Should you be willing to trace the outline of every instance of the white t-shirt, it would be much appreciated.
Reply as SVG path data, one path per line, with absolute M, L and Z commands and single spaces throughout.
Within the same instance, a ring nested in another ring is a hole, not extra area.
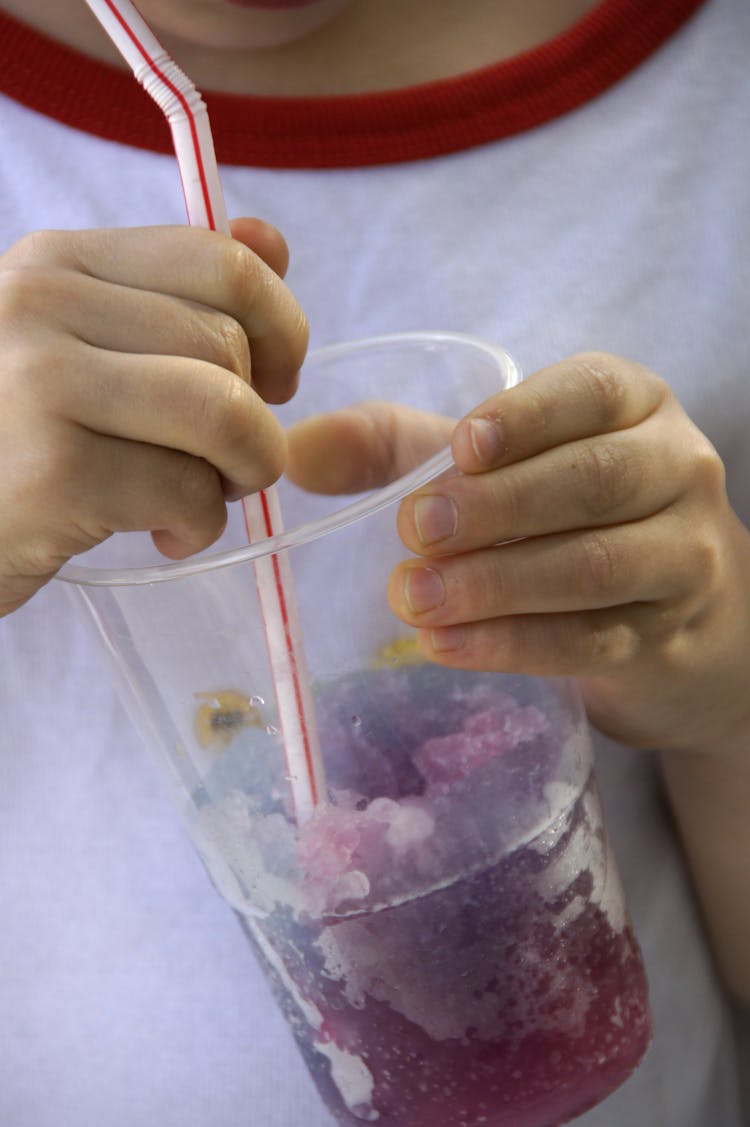
M 741 0 L 710 0 L 651 57 L 587 104 L 519 134 L 430 158 L 362 168 L 279 169 L 227 166 L 222 173 L 229 214 L 259 214 L 282 228 L 293 250 L 289 281 L 311 320 L 313 345 L 375 333 L 422 328 L 464 330 L 502 343 L 528 372 L 584 348 L 601 348 L 637 359 L 663 375 L 726 460 L 732 502 L 750 524 L 750 372 L 747 359 L 750 295 L 750 8 Z M 163 1127 L 324 1127 L 329 1121 L 234 916 L 213 890 L 161 787 L 161 778 L 122 708 L 95 641 L 61 584 L 53 583 L 0 627 L 0 1123 L 22 1127 L 126 1127 L 154 1122 Z M 578 1121 L 592 1127 L 739 1127 L 738 1072 L 726 1006 L 717 983 L 651 758 L 598 740 L 599 779 L 628 899 L 650 978 L 656 1034 L 644 1064 L 608 1101 Z M 184 222 L 181 193 L 172 157 L 97 138 L 5 98 L 0 103 L 0 243 L 6 247 L 29 229 Z

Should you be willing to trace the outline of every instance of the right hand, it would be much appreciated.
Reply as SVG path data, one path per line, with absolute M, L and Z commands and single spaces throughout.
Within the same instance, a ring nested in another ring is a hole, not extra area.
M 177 560 L 208 546 L 220 536 L 226 522 L 226 501 L 268 487 L 285 469 L 286 442 L 283 430 L 263 401 L 282 403 L 293 395 L 307 345 L 307 321 L 282 280 L 289 256 L 281 234 L 259 220 L 234 220 L 232 237 L 188 227 L 39 232 L 20 239 L 0 259 L 0 616 L 27 601 L 69 558 L 100 543 L 115 531 L 150 530 L 161 553 Z

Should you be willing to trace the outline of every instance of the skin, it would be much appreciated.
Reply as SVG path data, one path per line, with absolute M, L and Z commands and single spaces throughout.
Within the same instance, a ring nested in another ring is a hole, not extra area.
M 396 613 L 417 628 L 424 654 L 443 665 L 576 676 L 593 722 L 617 739 L 661 750 L 666 783 L 721 972 L 733 995 L 750 1005 L 750 696 L 750 536 L 728 505 L 721 460 L 658 377 L 635 363 L 603 353 L 563 360 L 476 408 L 461 422 L 408 416 L 380 403 L 314 421 L 288 435 L 288 473 L 310 489 L 356 488 L 403 472 L 414 449 L 450 439 L 459 472 L 425 488 L 402 504 L 398 527 L 409 555 L 390 577 L 389 598 Z M 292 395 L 308 339 L 304 317 L 282 281 L 288 254 L 282 236 L 257 220 L 239 220 L 231 238 L 188 229 L 44 233 L 27 237 L 0 257 L 0 339 L 8 343 L 0 378 L 3 475 L 0 484 L 0 614 L 20 606 L 73 554 L 122 529 L 149 528 L 164 554 L 180 557 L 212 543 L 223 527 L 226 499 L 270 484 L 286 465 L 285 439 L 262 402 Z M 247 93 L 318 94 L 387 88 L 457 73 L 524 50 L 562 29 L 592 5 L 592 0 L 477 0 L 469 6 L 445 0 L 320 0 L 309 8 L 262 14 L 215 0 L 142 0 L 140 8 L 190 75 L 202 86 Z M 81 0 L 6 0 L 0 8 L 97 57 L 120 63 Z M 329 459 L 332 430 L 341 438 L 337 480 Z

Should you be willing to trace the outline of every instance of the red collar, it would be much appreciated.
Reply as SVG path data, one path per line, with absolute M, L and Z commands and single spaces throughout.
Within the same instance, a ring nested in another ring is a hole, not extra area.
M 204 91 L 219 159 L 224 163 L 268 167 L 303 168 L 349 167 L 420 159 L 476 146 L 536 127 L 591 100 L 625 76 L 660 47 L 705 1 L 697 0 L 604 0 L 566 32 L 515 58 L 458 77 L 394 91 L 349 96 L 308 98 L 235 96 Z M 125 144 L 159 152 L 172 152 L 170 135 L 160 111 L 129 75 L 59 45 L 6 15 L 0 14 L 0 90 L 24 105 L 75 128 Z

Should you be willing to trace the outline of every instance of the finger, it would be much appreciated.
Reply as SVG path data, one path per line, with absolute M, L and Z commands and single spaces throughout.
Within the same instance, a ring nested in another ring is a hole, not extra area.
M 682 494 L 689 479 L 692 453 L 700 441 L 700 434 L 688 422 L 673 399 L 668 406 L 638 426 L 599 437 L 572 442 L 486 474 L 457 474 L 424 487 L 401 502 L 398 518 L 399 533 L 409 550 L 430 555 L 451 555 L 519 537 L 537 536 L 640 520 L 668 507 Z M 654 451 L 660 451 L 656 465 Z
M 35 281 L 42 285 L 52 256 L 59 266 L 132 289 L 167 294 L 225 312 L 241 324 L 251 344 L 254 385 L 265 400 L 283 403 L 296 389 L 298 373 L 307 348 L 308 328 L 305 317 L 290 292 L 271 267 L 240 241 L 208 230 L 182 227 L 152 228 L 110 229 L 77 232 L 74 239 L 66 232 L 39 233 L 16 244 L 16 256 L 26 257 L 30 268 L 35 260 L 40 264 Z
M 252 388 L 228 370 L 201 361 L 169 356 L 129 355 L 77 345 L 76 365 L 68 364 L 69 377 L 53 395 L 56 410 L 95 433 L 176 450 L 205 460 L 232 483 L 232 496 L 255 492 L 268 486 L 282 474 L 286 458 L 286 440 L 282 426 Z
M 289 263 L 289 248 L 282 234 L 270 224 L 258 218 L 238 217 L 230 221 L 231 234 L 233 238 L 243 243 L 256 254 L 280 277 L 285 277 Z
M 515 387 L 500 393 L 475 409 L 457 425 L 453 439 L 453 452 L 456 463 L 464 473 L 476 473 L 523 460 L 571 441 L 632 427 L 653 413 L 670 393 L 667 384 L 642 365 L 603 353 L 583 353 L 532 374 Z
M 98 468 L 95 480 L 108 482 L 106 490 L 99 488 L 92 498 L 92 510 L 101 526 L 113 532 L 151 531 L 157 547 L 171 558 L 180 558 L 209 547 L 223 532 L 226 522 L 226 505 L 219 475 L 206 461 L 181 452 L 141 443 L 126 442 L 94 435 L 91 447 L 91 468 Z
M 417 630 L 417 639 L 420 650 L 426 658 L 439 664 L 455 668 L 543 676 L 593 676 L 620 673 L 628 669 L 643 647 L 642 621 L 648 614 L 643 608 L 636 606 L 621 606 L 613 608 L 566 614 L 541 614 L 510 616 L 466 624 Z
M 230 315 L 213 308 L 159 293 L 148 293 L 67 271 L 48 272 L 42 284 L 29 285 L 22 302 L 22 324 L 33 325 L 35 343 L 40 339 L 40 325 L 54 324 L 80 340 L 99 348 L 121 352 L 193 357 L 225 368 L 251 383 L 251 366 L 249 342 L 243 327 Z M 48 371 L 39 371 L 40 387 L 47 403 L 62 381 L 49 378 L 60 365 L 55 363 Z M 53 347 L 59 351 L 59 342 L 56 338 Z
M 682 598 L 696 585 L 697 554 L 683 553 L 677 561 L 672 546 L 676 537 L 687 540 L 687 530 L 672 516 L 610 529 L 524 540 L 454 557 L 435 560 L 412 559 L 401 562 L 390 575 L 388 590 L 389 603 L 396 614 L 412 626 L 427 627 L 462 624 L 506 615 L 565 613 L 610 607 L 637 602 L 654 604 Z
M 206 548 L 219 537 L 226 523 L 226 508 L 220 476 L 205 460 L 174 450 L 94 434 L 75 424 L 67 423 L 47 427 L 43 446 L 29 451 L 24 478 L 17 478 L 14 487 L 17 500 L 27 499 L 19 515 L 18 541 L 27 545 L 26 554 L 35 561 L 44 560 L 52 567 L 59 567 L 65 559 L 106 539 L 113 532 L 142 530 L 155 531 L 172 556 L 181 556 Z
M 353 493 L 386 485 L 419 465 L 448 444 L 455 420 L 387 402 L 371 400 L 327 414 L 312 416 L 291 426 L 288 431 L 288 454 L 287 475 L 295 484 L 309 491 L 327 494 Z

